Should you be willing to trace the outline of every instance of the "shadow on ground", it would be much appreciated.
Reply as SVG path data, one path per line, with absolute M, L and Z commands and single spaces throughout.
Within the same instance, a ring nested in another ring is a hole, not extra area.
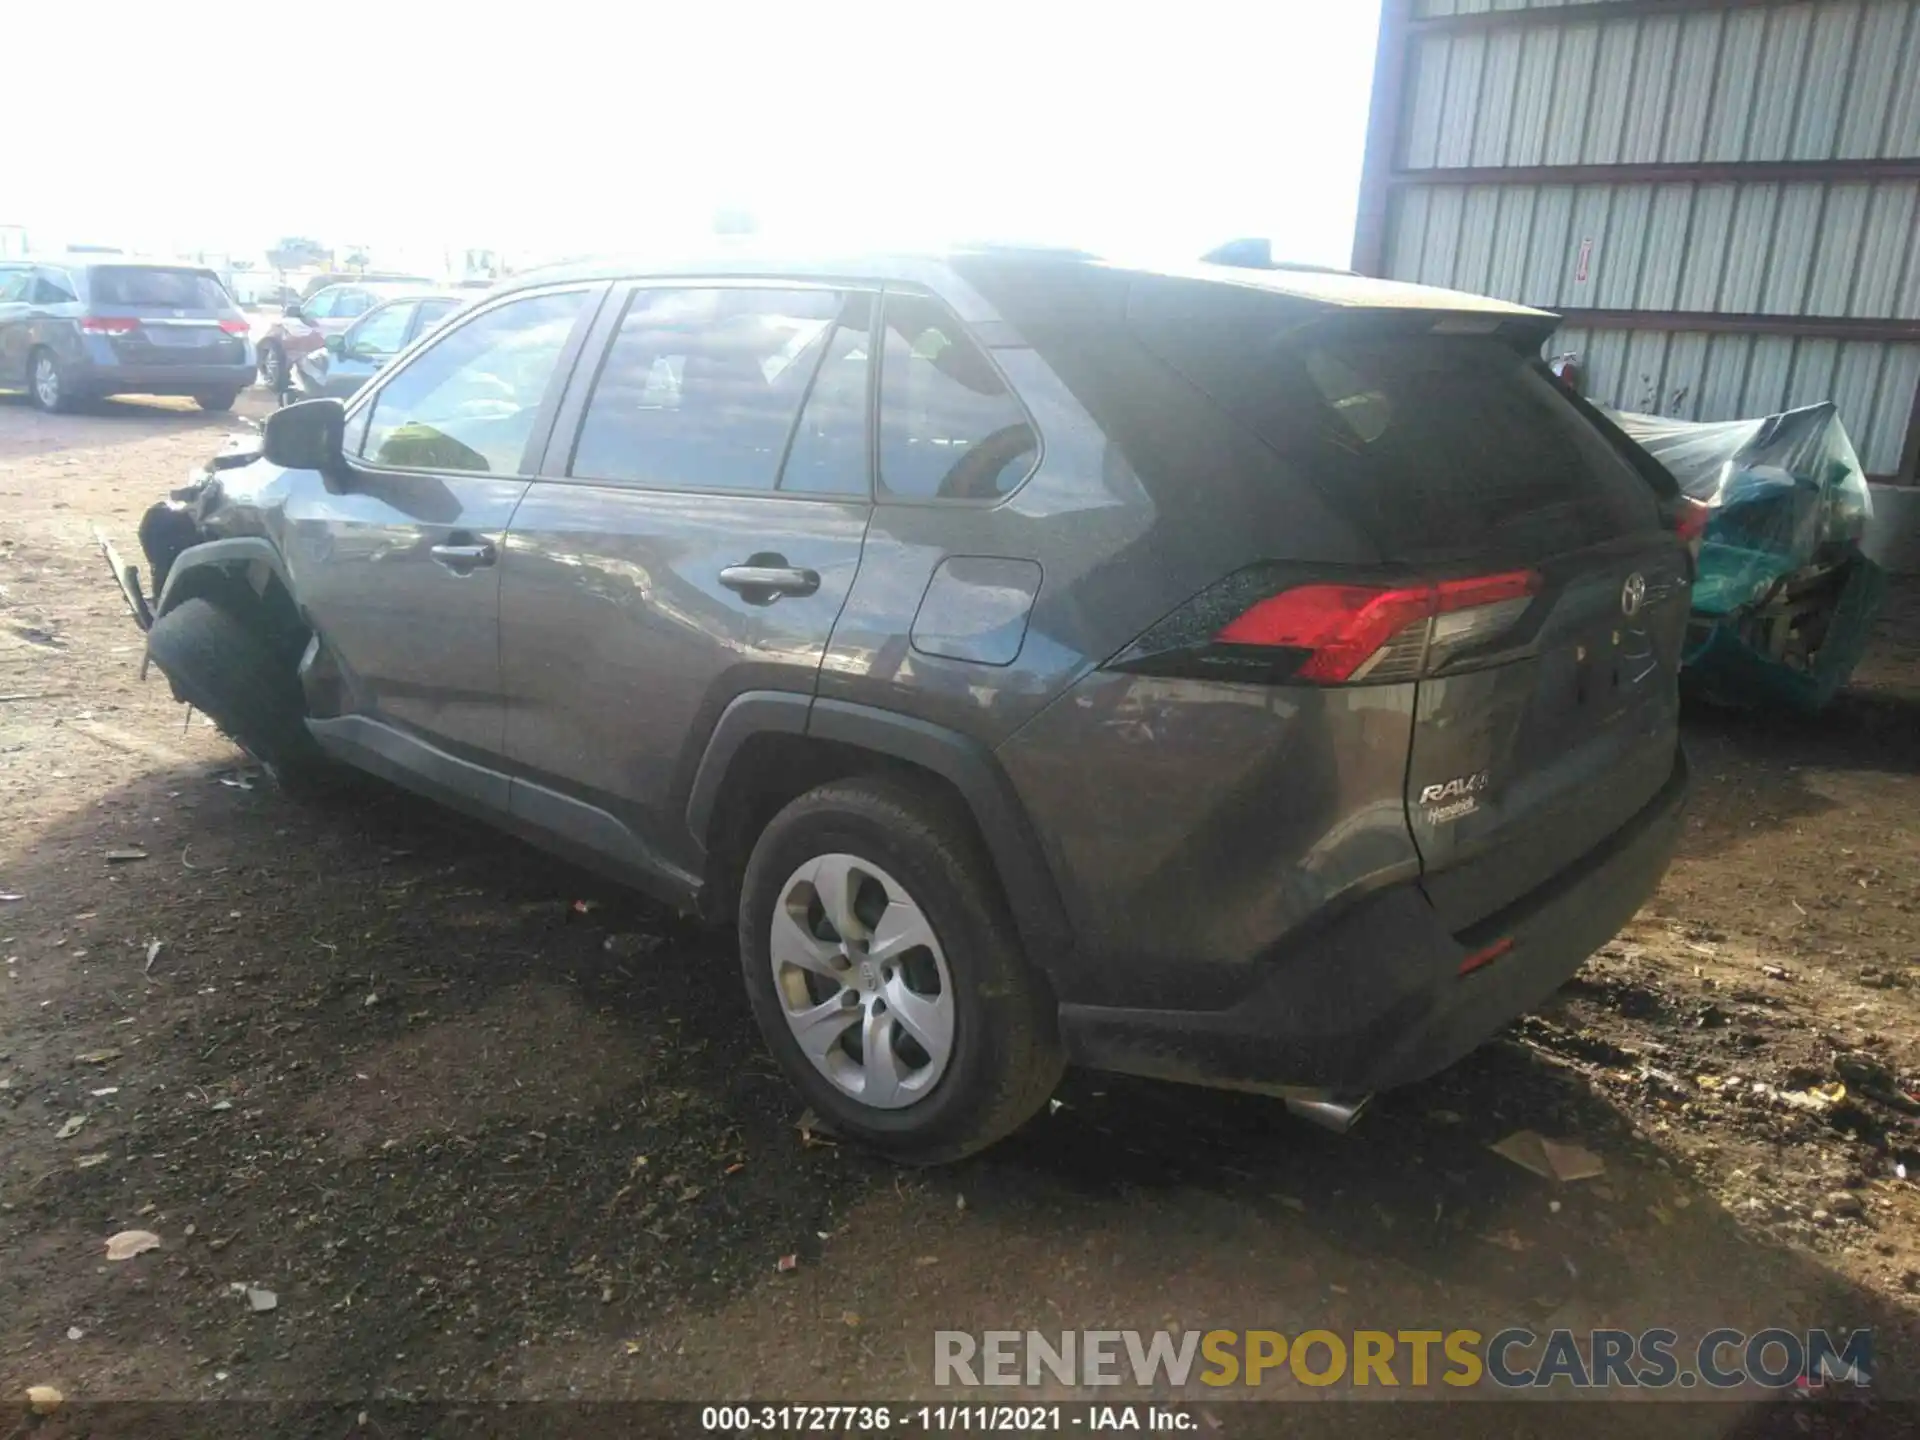
M 1068 1077 L 1051 1112 L 989 1154 L 943 1171 L 906 1173 L 840 1146 L 803 1144 L 796 1100 L 759 1045 L 729 942 L 471 822 L 377 786 L 307 808 L 190 768 L 155 775 L 108 797 L 107 809 L 156 818 L 144 861 L 108 864 L 87 811 L 20 845 L 5 874 L 8 967 L 0 1048 L 0 1313 L 7 1314 L 0 1383 L 68 1376 L 70 1391 L 154 1397 L 502 1397 L 544 1392 L 539 1355 L 557 1346 L 608 1357 L 570 1393 L 713 1396 L 690 1337 L 715 1325 L 760 1348 L 738 1382 L 856 1397 L 926 1386 L 933 1329 L 1115 1327 L 1415 1328 L 1872 1326 L 1886 1392 L 1907 1393 L 1919 1351 L 1912 1315 L 1743 1230 L 1619 1112 L 1569 1075 L 1497 1045 L 1431 1082 L 1388 1096 L 1351 1136 L 1317 1133 L 1264 1099 L 1081 1074 Z M 1555 1188 L 1488 1153 L 1487 1144 L 1522 1126 L 1576 1138 L 1607 1158 L 1601 1182 Z M 164 1248 L 123 1268 L 98 1263 L 103 1237 L 134 1225 L 160 1232 Z M 789 1326 L 788 1254 L 827 1313 Z M 689 1358 L 621 1369 L 624 1336 Z M 253 1314 L 234 1284 L 273 1287 L 276 1311 Z M 1718 1434 L 1744 1422 L 1732 1406 L 1689 1432 Z
M 72 463 L 85 465 L 85 453 L 153 440 L 156 436 L 206 432 L 210 455 L 219 448 L 219 439 L 231 431 L 249 428 L 249 419 L 258 420 L 271 410 L 272 398 L 262 391 L 248 390 L 230 412 L 203 412 L 192 400 L 175 397 L 116 397 L 86 402 L 71 412 L 51 416 L 36 410 L 25 393 L 0 391 L 0 407 L 14 412 L 27 426 L 8 435 L 0 458 L 58 454 L 70 450 L 78 451 Z M 176 476 L 166 476 L 166 485 L 179 484 Z

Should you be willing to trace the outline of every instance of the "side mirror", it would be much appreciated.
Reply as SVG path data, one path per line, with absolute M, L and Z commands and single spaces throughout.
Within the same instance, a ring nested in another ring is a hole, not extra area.
M 284 319 L 304 320 L 304 315 L 299 301 L 293 300 L 282 305 L 282 315 Z
M 325 337 L 324 344 L 327 351 L 336 356 L 344 355 L 345 351 L 345 337 L 341 334 L 332 334 Z
M 344 406 L 339 399 L 323 398 L 299 402 L 273 411 L 263 425 L 262 450 L 267 461 L 284 468 L 316 471 L 325 476 L 338 476 L 344 472 Z

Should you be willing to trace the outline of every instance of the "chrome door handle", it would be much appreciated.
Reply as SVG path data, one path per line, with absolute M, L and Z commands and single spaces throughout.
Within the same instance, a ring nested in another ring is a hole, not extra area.
M 750 565 L 735 565 L 723 569 L 719 576 L 721 584 L 755 603 L 769 603 L 780 596 L 806 596 L 818 591 L 821 576 L 815 571 L 797 567 Z
M 430 553 L 436 561 L 457 572 L 464 572 L 478 567 L 492 565 L 497 557 L 495 547 L 490 543 L 471 544 L 436 544 L 431 547 Z

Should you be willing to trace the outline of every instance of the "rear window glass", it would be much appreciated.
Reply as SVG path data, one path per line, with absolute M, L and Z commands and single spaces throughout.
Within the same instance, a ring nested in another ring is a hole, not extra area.
M 1232 328 L 1181 328 L 1155 332 L 1149 343 L 1360 523 L 1390 558 L 1461 558 L 1511 550 L 1537 555 L 1563 552 L 1657 524 L 1653 492 L 1529 358 L 1495 338 L 1378 332 L 1281 338 Z
M 90 288 L 94 302 L 106 305 L 210 310 L 230 308 L 233 303 L 213 273 L 199 270 L 144 267 L 100 267 L 92 271 Z

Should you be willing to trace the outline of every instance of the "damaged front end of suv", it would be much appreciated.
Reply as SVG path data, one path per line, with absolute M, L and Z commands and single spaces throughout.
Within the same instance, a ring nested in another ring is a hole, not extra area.
M 306 704 L 300 675 L 312 643 L 311 631 L 292 598 L 278 541 L 284 471 L 265 459 L 260 436 L 240 434 L 143 515 L 137 532 L 148 580 L 100 533 L 100 547 L 137 624 L 148 634 L 142 676 L 151 664 L 165 674 L 175 698 L 200 710 L 283 782 L 320 767 L 322 756 L 305 727 Z

